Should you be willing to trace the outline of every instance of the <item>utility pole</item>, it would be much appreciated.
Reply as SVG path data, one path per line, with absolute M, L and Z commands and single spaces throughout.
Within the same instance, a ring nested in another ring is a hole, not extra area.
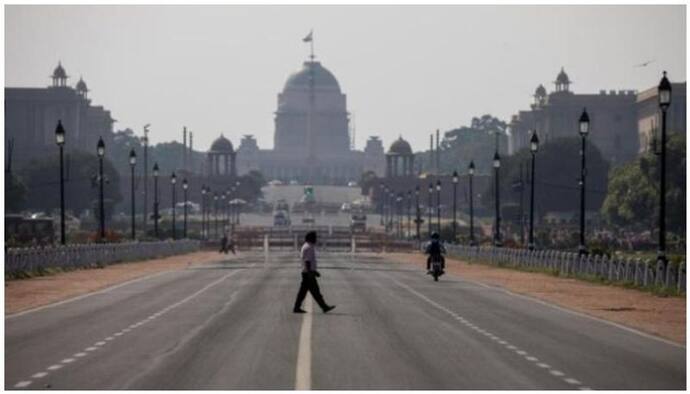
M 148 206 L 148 202 L 147 198 L 148 194 L 148 168 L 147 159 L 148 139 L 148 135 L 150 124 L 146 124 L 143 128 L 144 134 L 143 141 L 144 145 L 143 160 L 143 168 L 144 188 L 143 195 L 144 199 L 143 206 L 143 222 L 144 238 L 147 234 Z

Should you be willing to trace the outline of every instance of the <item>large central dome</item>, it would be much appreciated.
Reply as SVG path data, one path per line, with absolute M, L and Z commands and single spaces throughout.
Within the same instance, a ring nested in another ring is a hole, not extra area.
M 330 71 L 322 66 L 320 62 L 315 61 L 311 62 L 308 61 L 303 63 L 302 69 L 290 76 L 285 84 L 284 91 L 295 89 L 309 89 L 310 78 L 313 74 L 314 82 L 314 86 L 315 90 L 333 90 L 337 92 L 340 92 L 339 84 L 336 78 Z

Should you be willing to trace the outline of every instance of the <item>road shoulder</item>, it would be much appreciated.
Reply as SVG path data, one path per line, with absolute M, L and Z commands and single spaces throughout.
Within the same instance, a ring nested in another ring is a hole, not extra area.
M 499 268 L 481 264 L 470 264 L 457 259 L 447 259 L 447 272 L 464 279 L 502 288 L 514 293 L 528 296 L 568 309 L 635 329 L 685 345 L 686 339 L 686 297 L 663 297 L 637 290 L 591 283 L 575 279 L 555 277 L 547 274 L 524 272 L 511 269 Z M 425 257 L 418 253 L 407 254 L 397 253 L 389 253 L 384 255 L 390 261 L 418 266 L 421 270 L 425 269 Z
M 217 261 L 232 259 L 232 255 L 226 256 L 220 255 L 216 252 L 197 252 L 158 259 L 109 265 L 103 268 L 84 269 L 59 273 L 52 275 L 19 280 L 5 281 L 5 316 L 33 309 L 101 290 L 116 285 L 140 278 L 168 271 L 173 271 Z

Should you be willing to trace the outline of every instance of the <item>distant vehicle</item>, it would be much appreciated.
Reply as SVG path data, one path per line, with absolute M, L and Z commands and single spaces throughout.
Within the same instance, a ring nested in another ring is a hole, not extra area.
M 367 217 L 365 214 L 361 213 L 354 213 L 351 217 L 351 231 L 354 232 L 366 232 L 366 225 Z
M 5 216 L 5 241 L 9 241 L 13 244 L 28 244 L 32 243 L 39 244 L 48 244 L 55 242 L 55 232 L 53 218 L 49 217 L 37 218 L 25 218 L 20 215 L 14 215 L 10 214 Z
M 314 190 L 314 186 L 308 185 L 304 187 L 303 195 L 301 199 L 301 202 L 306 203 L 312 203 L 316 202 Z
M 302 218 L 302 222 L 303 224 L 307 224 L 311 225 L 315 224 L 315 220 L 313 216 L 306 216 Z
M 352 206 L 348 203 L 343 203 L 340 210 L 343 212 L 350 212 L 352 208 Z
M 273 186 L 279 186 L 283 185 L 283 182 L 279 180 L 275 179 L 277 180 L 272 180 L 268 182 L 268 185 Z
M 289 205 L 286 200 L 282 199 L 280 199 L 276 201 L 274 209 L 276 211 L 289 211 Z
M 349 181 L 351 182 L 348 182 L 347 186 L 350 187 L 355 187 L 359 186 L 357 184 L 357 182 L 353 181 Z
M 273 216 L 274 222 L 274 226 L 275 226 L 279 227 L 290 226 L 291 222 L 289 217 L 286 211 L 276 211 Z
M 299 185 L 299 182 L 296 180 L 292 180 L 288 183 L 291 185 Z

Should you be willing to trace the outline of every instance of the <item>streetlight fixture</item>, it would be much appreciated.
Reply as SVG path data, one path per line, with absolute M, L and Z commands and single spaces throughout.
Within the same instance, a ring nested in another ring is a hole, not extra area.
M 531 164 L 531 182 L 530 205 L 530 218 L 529 233 L 528 250 L 534 250 L 535 246 L 534 241 L 534 212 L 535 190 L 535 160 L 536 154 L 538 150 L 539 144 L 539 140 L 535 129 L 530 140 Z
M 398 193 L 396 200 L 397 210 L 398 232 L 397 230 L 398 236 L 398 238 L 402 238 L 402 197 L 401 193 Z
M 498 151 L 496 151 L 493 160 L 493 166 L 495 170 L 495 223 L 494 242 L 494 246 L 498 247 L 502 246 L 500 230 L 500 195 L 499 191 L 500 187 L 499 182 L 499 172 L 501 163 L 500 158 Z
M 153 165 L 154 189 L 154 234 L 157 239 L 159 235 L 158 229 L 159 211 L 158 188 L 158 184 L 159 168 L 157 162 Z
M 432 233 L 432 204 L 433 184 L 434 183 L 430 182 L 428 188 L 428 202 L 427 206 L 428 220 L 428 231 L 430 237 Z
M 99 160 L 99 200 L 100 238 L 101 242 L 105 242 L 105 224 L 104 201 L 104 187 L 103 164 L 103 159 L 105 152 L 105 144 L 101 136 L 97 144 L 97 153 Z
M 183 238 L 186 239 L 187 237 L 187 197 L 188 183 L 186 178 L 184 178 L 182 182 L 183 194 L 184 201 L 183 214 Z
M 408 189 L 407 196 L 407 236 L 405 237 L 409 238 L 411 233 L 411 209 L 412 191 Z
M 420 207 L 419 199 L 420 191 L 420 186 L 416 185 L 415 189 L 416 205 L 416 238 L 419 242 L 420 238 L 420 228 L 421 224 Z
M 586 254 L 587 252 L 585 240 L 585 207 L 586 173 L 586 138 L 590 130 L 590 120 L 585 107 L 579 119 L 579 133 L 581 137 L 581 149 L 580 153 L 581 157 L 581 175 L 579 183 L 580 189 L 580 235 L 578 251 L 580 255 Z
M 441 232 L 441 181 L 437 180 L 436 186 L 437 196 L 437 221 L 439 235 Z
M 172 199 L 172 239 L 175 240 L 176 238 L 176 186 L 176 182 L 177 178 L 175 172 L 173 172 L 171 176 Z
M 471 161 L 468 167 L 469 183 L 469 200 L 470 222 L 470 246 L 475 246 L 476 242 L 474 236 L 473 208 L 473 178 L 475 170 L 475 166 L 473 161 Z
M 457 193 L 458 175 L 457 171 L 454 171 L 452 176 L 453 190 L 453 243 L 455 243 L 457 239 L 457 225 L 456 221 L 457 197 Z
M 666 219 L 665 214 L 666 208 L 665 204 L 666 186 L 666 124 L 667 112 L 671 103 L 671 97 L 672 87 L 666 76 L 666 71 L 664 71 L 663 76 L 658 87 L 658 91 L 659 105 L 662 112 L 661 150 L 660 153 L 660 186 L 659 221 L 659 241 L 657 257 L 657 261 L 662 261 L 665 268 L 667 264 L 665 232 L 666 233 Z
M 143 232 L 146 237 L 146 235 L 148 230 L 147 226 L 148 222 L 148 161 L 148 135 L 150 124 L 146 124 L 143 128 L 144 135 L 142 139 L 143 143 L 143 173 L 144 187 L 143 218 Z
M 384 193 L 384 184 L 381 182 L 379 186 L 380 192 L 381 197 L 379 202 L 380 208 L 380 225 L 383 226 L 384 224 Z
M 65 131 L 59 119 L 55 132 L 56 142 L 59 148 L 60 174 L 60 228 L 61 230 L 60 241 L 62 245 L 66 245 L 65 220 L 65 203 L 64 180 L 64 153 L 65 135 Z
M 390 190 L 389 199 L 390 199 L 389 206 L 389 226 L 390 232 L 394 235 L 395 235 L 394 218 L 396 214 L 395 209 L 396 202 L 395 197 L 395 193 L 393 189 Z
M 205 216 L 206 208 L 206 186 L 202 184 L 201 191 L 202 196 L 201 201 L 202 206 L 201 209 L 202 218 L 201 224 L 202 228 L 201 229 L 201 238 L 204 239 L 206 238 Z
M 213 192 L 213 201 L 214 199 L 213 205 L 214 225 L 214 237 L 218 239 L 218 217 L 217 213 L 218 203 L 218 196 L 217 192 Z
M 384 192 L 383 199 L 383 217 L 384 233 L 388 233 L 388 219 L 389 211 L 388 202 L 389 194 L 389 190 L 387 185 L 384 185 L 383 192 Z
M 136 155 L 136 151 L 132 148 L 129 154 L 129 162 L 131 169 L 131 234 L 132 240 L 136 240 L 136 233 L 135 210 L 135 177 Z

